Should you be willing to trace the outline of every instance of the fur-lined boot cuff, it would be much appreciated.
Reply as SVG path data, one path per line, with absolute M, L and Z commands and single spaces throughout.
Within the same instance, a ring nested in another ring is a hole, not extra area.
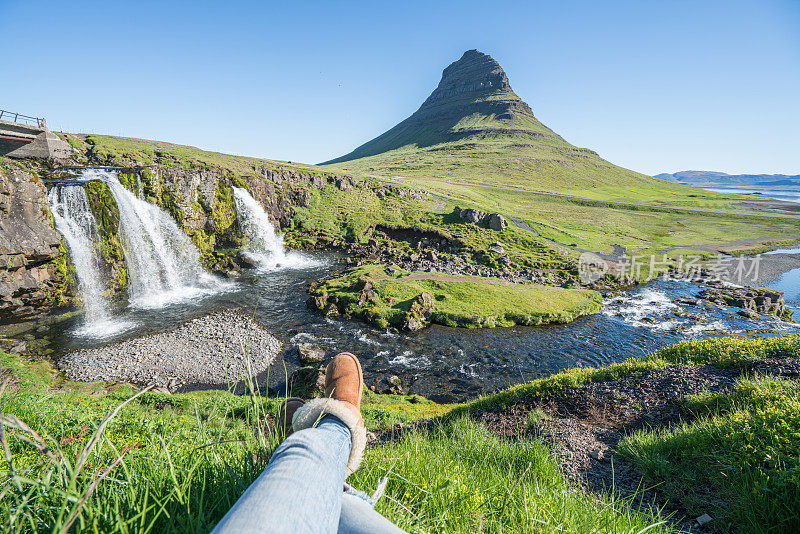
M 366 444 L 366 430 L 364 426 L 359 424 L 359 417 L 350 410 L 345 403 L 331 398 L 320 398 L 309 401 L 297 410 L 293 418 L 292 427 L 295 432 L 316 426 L 325 415 L 332 415 L 338 418 L 349 428 L 351 435 L 351 450 L 346 469 L 346 477 L 356 471 L 361 464 Z

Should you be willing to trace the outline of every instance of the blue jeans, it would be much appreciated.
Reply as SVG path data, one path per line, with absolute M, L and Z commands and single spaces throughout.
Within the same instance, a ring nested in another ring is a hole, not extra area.
M 351 439 L 349 429 L 337 418 L 329 415 L 324 417 L 316 427 L 292 433 L 275 451 L 267 467 L 252 485 L 244 493 L 214 529 L 213 533 L 303 533 L 392 534 L 404 532 L 373 509 L 373 505 L 364 494 L 345 487 L 345 467 L 350 454 Z

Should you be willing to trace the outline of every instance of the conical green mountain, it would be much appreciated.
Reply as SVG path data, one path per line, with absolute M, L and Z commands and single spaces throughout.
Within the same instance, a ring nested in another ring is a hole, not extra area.
M 592 150 L 573 146 L 538 120 L 529 106 L 515 94 L 504 71 L 492 57 L 476 50 L 470 50 L 444 70 L 438 86 L 415 113 L 386 132 L 343 156 L 324 163 L 371 175 L 412 177 L 582 194 L 601 197 L 619 197 L 618 190 L 610 195 L 608 189 L 623 187 L 638 189 L 665 188 L 675 192 L 671 184 L 614 165 L 602 159 Z

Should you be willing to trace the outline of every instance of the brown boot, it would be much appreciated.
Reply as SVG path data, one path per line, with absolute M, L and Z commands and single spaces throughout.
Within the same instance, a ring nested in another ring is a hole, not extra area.
M 293 420 L 293 428 L 296 432 L 317 426 L 326 415 L 334 416 L 349 429 L 351 438 L 350 456 L 346 466 L 347 477 L 360 466 L 366 444 L 366 431 L 360 409 L 363 380 L 362 370 L 358 359 L 350 353 L 343 353 L 336 356 L 328 366 L 326 372 L 326 397 L 309 401 L 299 408 Z
M 284 440 L 293 433 L 292 423 L 294 415 L 298 409 L 306 403 L 301 398 L 293 397 L 285 400 L 279 407 L 276 423 L 276 428 L 279 438 L 279 442 Z
M 358 417 L 359 423 L 363 426 L 363 419 L 361 415 L 360 408 L 363 386 L 363 372 L 359 361 L 353 354 L 345 352 L 336 356 L 327 367 L 325 381 L 325 396 L 345 403 L 352 412 Z

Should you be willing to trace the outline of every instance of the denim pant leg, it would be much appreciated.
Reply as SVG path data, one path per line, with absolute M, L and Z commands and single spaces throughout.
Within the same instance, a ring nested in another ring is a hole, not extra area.
M 316 427 L 295 432 L 280 445 L 273 455 L 268 466 L 255 482 L 250 486 L 212 532 L 219 533 L 304 533 L 336 533 L 341 510 L 345 468 L 350 453 L 351 441 L 350 431 L 337 417 L 325 416 Z
M 380 514 L 363 498 L 345 491 L 342 495 L 342 501 L 341 514 L 339 520 L 338 534 L 407 534 Z

